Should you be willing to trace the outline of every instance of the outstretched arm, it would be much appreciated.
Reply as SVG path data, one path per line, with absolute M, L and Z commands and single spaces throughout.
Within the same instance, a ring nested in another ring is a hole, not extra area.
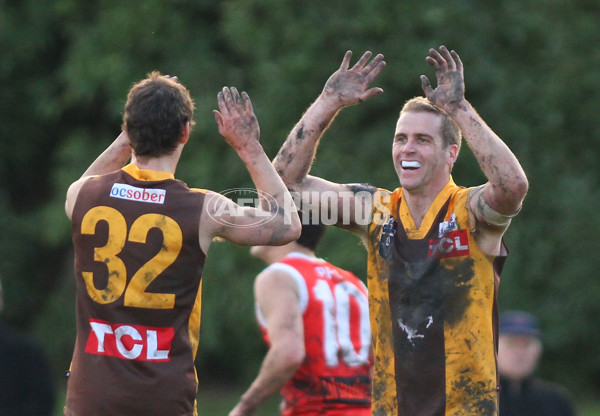
M 290 190 L 300 193 L 308 191 L 320 193 L 328 191 L 338 195 L 342 193 L 353 193 L 355 189 L 365 190 L 362 186 L 341 185 L 308 175 L 315 156 L 317 146 L 322 136 L 339 111 L 344 107 L 358 104 L 384 91 L 380 88 L 367 88 L 385 67 L 385 62 L 381 54 L 374 57 L 370 62 L 371 52 L 365 52 L 355 65 L 350 67 L 352 52 L 347 51 L 339 69 L 330 76 L 317 100 L 310 106 L 288 136 L 285 142 L 273 162 L 274 166 Z M 339 202 L 337 207 L 340 214 L 344 208 L 343 203 L 351 207 L 350 218 L 351 224 L 348 228 L 353 228 L 354 223 L 354 201 L 349 202 L 344 198 L 338 198 Z
M 201 220 L 201 244 L 203 251 L 207 249 L 213 237 L 219 236 L 235 243 L 245 245 L 279 245 L 293 241 L 300 236 L 301 225 L 290 194 L 265 153 L 259 141 L 260 129 L 249 97 L 245 92 L 239 93 L 235 87 L 230 88 L 225 87 L 218 95 L 219 110 L 213 113 L 220 133 L 243 161 L 255 185 L 261 203 L 261 207 L 242 207 L 221 195 L 213 192 L 207 193 Z
M 284 272 L 273 270 L 266 270 L 257 277 L 255 284 L 255 295 L 257 304 L 265 322 L 270 344 L 269 349 L 261 365 L 258 375 L 232 411 L 228 416 L 252 416 L 260 404 L 272 395 L 277 393 L 294 374 L 305 358 L 304 329 L 298 289 L 294 280 Z
M 77 181 L 71 184 L 67 192 L 65 207 L 66 214 L 70 220 L 75 202 L 82 185 L 92 176 L 105 174 L 114 171 L 123 167 L 127 161 L 131 158 L 132 152 L 129 142 L 129 138 L 125 132 L 121 132 L 119 136 L 111 143 L 107 149 L 100 154 Z
M 445 110 L 453 119 L 461 130 L 466 141 L 473 152 L 489 182 L 474 192 L 470 199 L 469 208 L 475 219 L 479 228 L 488 229 L 494 234 L 502 234 L 509 225 L 510 218 L 518 213 L 528 189 L 528 180 L 518 160 L 509 148 L 490 128 L 465 98 L 463 64 L 456 52 L 448 50 L 444 45 L 438 50 L 430 49 L 426 60 L 435 70 L 438 86 L 433 90 L 427 76 L 421 75 L 422 86 L 426 96 L 433 104 Z

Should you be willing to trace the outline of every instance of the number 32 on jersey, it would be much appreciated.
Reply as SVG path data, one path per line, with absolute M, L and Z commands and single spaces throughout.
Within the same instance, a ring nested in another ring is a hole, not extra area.
M 108 224 L 108 239 L 104 246 L 94 248 L 94 261 L 103 263 L 107 268 L 108 278 L 106 287 L 99 289 L 95 286 L 93 272 L 83 270 L 82 274 L 89 296 L 96 302 L 103 304 L 111 303 L 123 296 L 124 305 L 131 307 L 157 309 L 172 309 L 175 304 L 175 295 L 171 293 L 153 293 L 145 291 L 149 285 L 168 267 L 175 261 L 181 250 L 183 239 L 182 232 L 176 221 L 165 215 L 151 213 L 140 216 L 132 224 L 128 231 L 125 217 L 116 209 L 106 206 L 98 206 L 89 210 L 82 219 L 81 230 L 81 235 L 94 235 L 98 222 L 103 221 Z M 127 279 L 127 271 L 125 265 L 118 255 L 122 252 L 126 242 L 132 242 L 145 244 L 150 229 L 158 229 L 163 235 L 163 244 L 161 250 L 136 271 L 128 284 Z

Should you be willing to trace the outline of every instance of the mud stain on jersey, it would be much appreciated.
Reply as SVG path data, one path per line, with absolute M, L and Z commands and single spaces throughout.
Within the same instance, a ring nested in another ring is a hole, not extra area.
M 454 382 L 453 386 L 455 390 L 465 392 L 462 396 L 465 400 L 462 402 L 463 410 L 460 414 L 465 416 L 469 415 L 488 416 L 492 416 L 496 414 L 497 408 L 496 392 L 491 390 L 482 382 L 473 382 L 470 377 L 463 375 L 459 380 Z
M 428 259 L 422 262 L 402 262 L 395 267 L 390 269 L 390 302 L 393 306 L 394 321 L 399 320 L 407 327 L 417 330 L 443 319 L 444 325 L 452 326 L 460 322 L 472 301 L 470 294 L 472 286 L 470 282 L 474 278 L 473 259 L 465 258 L 458 262 L 453 262 L 452 268 L 448 268 L 435 259 Z

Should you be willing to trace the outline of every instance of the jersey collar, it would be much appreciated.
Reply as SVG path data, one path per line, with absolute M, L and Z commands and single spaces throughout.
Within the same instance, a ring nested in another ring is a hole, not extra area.
M 121 169 L 131 176 L 138 180 L 145 181 L 159 181 L 163 180 L 174 179 L 174 175 L 169 172 L 149 170 L 150 169 L 139 169 L 139 167 L 133 163 L 130 163 Z
M 451 195 L 456 187 L 456 185 L 451 176 L 449 181 L 438 194 L 429 208 L 419 227 L 417 229 L 407 204 L 405 198 L 401 198 L 399 213 L 401 221 L 405 228 L 407 234 L 411 239 L 420 238 L 424 238 L 431 227 L 438 213 Z

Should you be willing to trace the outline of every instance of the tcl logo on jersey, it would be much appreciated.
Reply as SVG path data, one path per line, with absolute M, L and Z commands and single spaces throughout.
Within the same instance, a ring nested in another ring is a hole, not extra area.
M 114 183 L 111 189 L 110 194 L 111 197 L 150 203 L 163 204 L 167 190 L 161 189 L 148 189 L 136 187 L 130 185 L 118 183 Z
M 91 331 L 86 345 L 85 352 L 92 354 L 102 355 L 115 357 L 123 359 L 141 361 L 170 361 L 170 354 L 171 344 L 174 337 L 174 329 L 171 327 L 161 328 L 136 325 L 113 324 L 103 321 L 90 319 Z
M 464 256 L 469 255 L 469 248 L 467 231 L 463 229 L 464 230 L 458 230 L 447 232 L 445 236 L 439 239 L 430 239 L 429 244 L 428 256 L 438 256 L 441 258 L 446 258 Z

